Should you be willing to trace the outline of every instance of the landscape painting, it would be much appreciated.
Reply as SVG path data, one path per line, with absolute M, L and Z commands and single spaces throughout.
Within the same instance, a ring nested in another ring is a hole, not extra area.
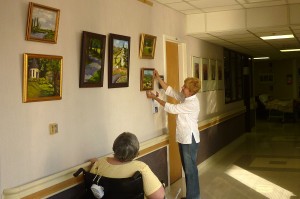
M 62 56 L 49 55 L 33 54 L 24 54 L 23 80 L 23 102 L 30 102 L 52 100 L 60 100 L 62 97 Z
M 58 9 L 30 2 L 29 4 L 28 11 L 27 25 L 26 36 L 26 40 L 36 41 L 50 43 L 57 43 L 58 30 L 59 20 L 60 10 Z
M 107 36 L 94 33 L 83 31 L 82 38 L 81 60 L 80 69 L 80 81 L 79 86 L 80 88 L 87 87 L 102 87 L 103 85 L 104 62 L 105 60 L 105 51 L 106 37 Z
M 153 90 L 154 86 L 154 69 L 152 68 L 143 68 L 141 69 L 141 73 L 140 90 L 142 91 L 149 90 Z
M 109 56 L 108 65 L 108 88 L 112 88 L 127 87 L 129 86 L 129 66 L 130 60 L 130 37 L 125 36 L 121 35 L 111 34 L 109 36 L 109 51 L 108 58 Z
M 140 43 L 140 55 L 139 53 L 140 58 L 145 59 L 154 59 L 156 43 L 156 39 L 157 37 L 152 35 L 146 34 L 141 34 Z

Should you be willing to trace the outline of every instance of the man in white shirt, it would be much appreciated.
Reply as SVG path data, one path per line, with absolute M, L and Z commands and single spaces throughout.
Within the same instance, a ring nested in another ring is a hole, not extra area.
M 172 104 L 160 99 L 159 97 L 150 91 L 146 91 L 147 98 L 153 99 L 157 101 L 162 107 L 163 105 L 165 111 L 172 114 L 177 114 L 176 123 L 176 141 L 178 142 L 180 155 L 183 168 L 185 173 L 186 185 L 186 199 L 200 199 L 200 191 L 198 174 L 197 163 L 197 154 L 199 146 L 200 140 L 200 136 L 198 128 L 198 118 L 200 110 L 199 100 L 196 96 L 196 94 L 201 88 L 200 82 L 198 78 L 186 78 L 180 92 L 177 92 L 160 78 L 159 74 L 155 69 L 154 76 L 159 82 L 162 87 L 166 92 L 166 96 L 167 95 L 174 98 L 180 102 L 180 104 Z

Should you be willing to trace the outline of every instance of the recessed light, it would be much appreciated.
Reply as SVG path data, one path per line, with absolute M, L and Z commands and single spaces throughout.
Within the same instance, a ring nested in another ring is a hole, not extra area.
M 268 57 L 254 57 L 253 59 L 257 60 L 260 59 L 271 59 Z
M 300 49 L 287 49 L 283 50 L 279 50 L 282 52 L 287 52 L 300 51 Z
M 266 40 L 281 39 L 295 38 L 294 37 L 294 35 L 292 34 L 288 34 L 290 35 L 279 35 L 265 36 L 260 37 L 261 39 Z

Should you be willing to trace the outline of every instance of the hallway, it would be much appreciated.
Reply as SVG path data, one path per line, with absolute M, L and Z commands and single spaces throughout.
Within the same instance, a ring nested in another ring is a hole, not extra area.
M 239 138 L 210 158 L 205 162 L 198 166 L 199 169 L 201 193 L 201 199 L 296 199 L 300 199 L 300 122 L 294 123 L 290 122 L 282 123 L 278 121 L 266 121 L 258 120 L 251 133 L 247 133 Z M 185 191 L 184 180 L 180 180 L 172 184 L 167 191 L 167 199 L 173 199 L 185 196 Z

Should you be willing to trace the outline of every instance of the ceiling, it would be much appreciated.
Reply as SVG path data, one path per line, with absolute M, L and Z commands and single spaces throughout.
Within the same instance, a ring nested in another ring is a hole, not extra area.
M 290 24 L 290 19 L 287 19 L 287 23 L 279 26 L 274 26 L 266 24 L 258 28 L 247 28 L 223 31 L 208 31 L 206 30 L 200 33 L 190 34 L 192 36 L 223 47 L 255 57 L 269 57 L 272 59 L 281 59 L 300 58 L 300 52 L 285 52 L 287 53 L 280 52 L 280 49 L 300 48 L 300 24 Z M 186 15 L 191 16 L 197 14 L 208 14 L 226 11 L 241 10 L 245 10 L 245 11 L 256 8 L 271 8 L 272 10 L 281 6 L 287 6 L 287 14 L 291 14 L 289 12 L 291 6 L 300 5 L 300 0 L 154 0 L 157 2 Z M 270 35 L 280 35 L 282 34 L 293 34 L 295 38 L 279 40 L 263 40 L 259 37 Z M 279 15 L 283 13 L 276 13 Z

